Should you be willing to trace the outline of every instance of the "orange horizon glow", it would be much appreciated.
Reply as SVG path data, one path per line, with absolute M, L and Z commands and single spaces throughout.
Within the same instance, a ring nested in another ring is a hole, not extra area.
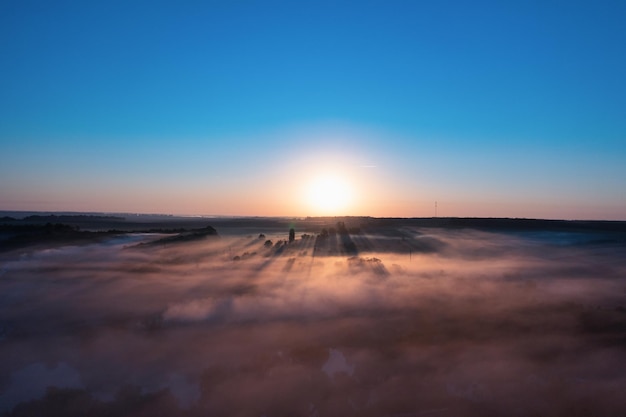
M 250 204 L 254 199 L 237 196 L 217 202 L 205 201 L 162 199 L 155 199 L 154 204 L 148 201 L 136 202 L 108 200 L 101 205 L 84 202 L 35 204 L 26 206 L 4 206 L 0 210 L 6 211 L 111 213 L 156 214 L 183 216 L 285 217 L 290 218 L 321 217 L 387 217 L 406 218 L 435 217 L 434 201 L 407 201 L 391 204 L 383 199 L 376 201 L 368 201 L 366 205 L 362 196 L 356 196 L 356 189 L 352 200 L 345 210 L 324 210 L 309 206 L 306 199 L 299 200 L 294 204 L 281 200 L 261 200 L 255 204 Z M 484 204 L 469 202 L 438 200 L 437 217 L 522 218 L 576 220 L 626 220 L 626 216 L 618 209 L 595 210 L 589 207 L 543 206 L 536 204 L 519 205 L 514 203 Z M 306 188 L 300 193 L 306 196 Z

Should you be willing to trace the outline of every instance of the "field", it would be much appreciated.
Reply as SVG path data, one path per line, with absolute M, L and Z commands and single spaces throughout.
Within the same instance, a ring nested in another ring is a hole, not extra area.
M 495 219 L 392 219 L 346 218 L 279 219 L 65 217 L 22 220 L 5 218 L 0 250 L 0 415 L 15 416 L 80 415 L 185 416 L 617 416 L 626 411 L 626 230 L 624 223 L 531 221 Z

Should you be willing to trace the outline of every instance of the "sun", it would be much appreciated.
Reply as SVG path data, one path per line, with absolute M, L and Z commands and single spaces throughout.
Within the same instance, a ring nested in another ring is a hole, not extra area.
M 314 211 L 316 215 L 345 215 L 352 198 L 352 191 L 348 181 L 337 175 L 328 174 L 318 176 L 311 180 L 307 188 L 307 195 L 306 195 L 308 206 Z

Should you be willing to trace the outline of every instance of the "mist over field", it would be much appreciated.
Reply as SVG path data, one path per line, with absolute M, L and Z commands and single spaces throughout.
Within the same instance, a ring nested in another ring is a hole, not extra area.
M 626 245 L 623 236 L 608 233 L 536 231 L 498 232 L 467 229 L 424 228 L 400 225 L 384 229 L 354 230 L 320 236 L 296 230 L 295 240 L 289 244 L 287 230 L 217 229 L 219 235 L 192 241 L 168 242 L 157 234 L 130 234 L 87 244 L 10 251 L 0 255 L 0 413 L 9 416 L 43 415 L 324 416 L 494 416 L 621 415 L 626 409 Z
M 626 417 L 626 0 L 557 2 L 553 1 L 98 1 L 0 0 L 0 417 Z

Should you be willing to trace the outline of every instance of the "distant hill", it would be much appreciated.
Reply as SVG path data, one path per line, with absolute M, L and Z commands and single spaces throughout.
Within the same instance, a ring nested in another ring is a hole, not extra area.
M 140 244 L 137 246 L 157 246 L 190 242 L 202 240 L 208 237 L 215 237 L 219 236 L 216 230 L 211 226 L 207 226 L 200 229 L 196 229 L 188 231 L 182 232 L 174 236 L 169 236 L 149 242 Z
M 410 218 L 406 219 L 398 218 L 368 218 L 362 220 L 365 225 L 372 227 L 384 227 L 401 224 L 422 227 L 449 228 L 467 228 L 487 230 L 532 231 L 540 230 L 547 231 L 595 231 L 626 232 L 626 222 L 622 221 L 602 221 L 570 220 L 556 220 L 513 218 Z
M 122 217 L 115 216 L 95 215 L 33 215 L 25 217 L 20 221 L 27 222 L 46 223 L 50 222 L 59 223 L 67 222 L 86 221 L 108 221 L 113 220 L 122 221 L 126 220 Z
M 117 231 L 102 231 L 98 232 L 80 231 L 75 227 L 66 224 L 58 223 L 32 224 L 24 224 L 16 222 L 0 224 L 0 252 L 33 246 L 47 246 L 45 247 L 60 245 L 95 242 L 105 238 L 119 234 Z

